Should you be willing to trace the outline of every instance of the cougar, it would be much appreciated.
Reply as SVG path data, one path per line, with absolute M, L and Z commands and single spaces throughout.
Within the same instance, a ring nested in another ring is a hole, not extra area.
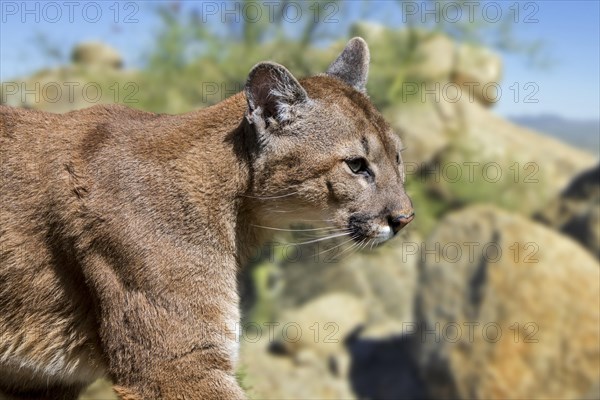
M 357 242 L 384 243 L 413 219 L 413 207 L 405 191 L 400 139 L 365 95 L 370 52 L 363 38 L 353 38 L 325 73 L 298 81 L 284 66 L 267 61 L 252 67 L 243 91 L 213 106 L 181 115 L 161 115 L 134 110 L 120 105 L 101 105 L 60 115 L 0 106 L 1 191 L 0 197 L 0 391 L 11 398 L 73 399 L 96 378 L 106 377 L 113 381 L 116 394 L 125 399 L 240 399 L 245 397 L 234 376 L 237 355 L 236 324 L 240 316 L 236 283 L 238 270 L 273 231 L 262 227 L 278 227 L 301 218 L 325 221 L 330 230 Z

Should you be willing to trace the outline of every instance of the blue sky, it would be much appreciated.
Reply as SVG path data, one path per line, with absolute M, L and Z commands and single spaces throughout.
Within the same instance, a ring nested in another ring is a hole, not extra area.
M 600 119 L 600 87 L 599 2 L 595 0 L 585 1 L 556 1 L 521 2 L 511 1 L 482 1 L 473 11 L 475 16 L 480 17 L 486 7 L 488 19 L 494 17 L 495 5 L 500 5 L 502 11 L 517 19 L 512 28 L 516 37 L 524 41 L 542 39 L 553 62 L 550 68 L 540 68 L 530 65 L 524 57 L 504 53 L 504 78 L 501 84 L 502 96 L 495 110 L 502 115 L 535 115 L 547 113 L 578 119 Z M 0 80 L 5 81 L 13 77 L 26 75 L 42 68 L 61 64 L 40 51 L 39 40 L 57 46 L 66 57 L 73 46 L 80 41 L 100 39 L 110 44 L 123 53 L 127 67 L 142 67 L 145 54 L 151 49 L 159 21 L 153 9 L 160 2 L 106 1 L 87 2 L 83 1 L 70 3 L 65 1 L 45 2 L 30 1 L 25 4 L 21 1 L 1 1 L 0 58 Z M 408 10 L 391 1 L 366 2 L 350 1 L 342 4 L 332 17 L 339 19 L 335 29 L 343 37 L 352 23 L 364 17 L 368 20 L 396 27 L 402 26 L 403 18 Z M 225 26 L 220 22 L 224 1 L 202 2 L 186 1 L 183 10 L 212 10 L 217 6 L 217 13 L 207 17 L 207 22 L 218 28 Z M 416 15 L 431 20 L 427 15 L 423 15 L 422 1 L 411 3 L 418 8 Z M 453 9 L 448 7 L 448 20 L 454 19 Z M 523 102 L 528 94 L 538 103 Z M 467 18 L 468 10 L 463 8 L 461 21 Z M 224 7 L 236 7 L 231 2 Z M 528 15 L 532 21 L 524 23 Z M 289 24 L 289 29 L 294 30 L 294 24 Z M 520 91 L 515 99 L 516 87 Z M 515 10 L 520 10 L 516 18 Z M 291 19 L 294 10 L 290 9 Z

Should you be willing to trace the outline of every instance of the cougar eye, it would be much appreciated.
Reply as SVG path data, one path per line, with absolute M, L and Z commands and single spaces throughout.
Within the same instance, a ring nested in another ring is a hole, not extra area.
M 399 166 L 401 162 L 400 155 L 406 148 L 407 147 L 403 147 L 401 148 L 400 148 L 398 152 L 396 154 L 396 161 Z
M 369 173 L 366 160 L 363 158 L 356 158 L 352 159 L 346 160 L 346 163 L 352 172 L 356 174 L 360 174 L 362 173 L 369 174 Z

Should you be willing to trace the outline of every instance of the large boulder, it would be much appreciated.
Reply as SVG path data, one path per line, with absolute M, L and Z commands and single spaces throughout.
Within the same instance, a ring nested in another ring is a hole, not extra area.
M 575 239 L 593 253 L 600 260 L 600 164 L 595 167 L 577 176 L 561 194 L 536 215 L 537 219 Z
M 275 334 L 269 346 L 270 353 L 291 359 L 297 367 L 311 367 L 318 370 L 326 371 L 324 378 L 348 380 L 351 361 L 351 357 L 344 345 L 356 334 L 361 330 L 367 319 L 367 306 L 363 300 L 351 295 L 342 293 L 329 293 L 309 302 L 298 309 L 286 312 L 279 320 Z M 286 380 L 281 376 L 276 379 Z M 298 394 L 290 392 L 289 396 Z M 253 368 L 257 367 L 253 362 Z
M 349 337 L 367 321 L 367 312 L 365 303 L 355 296 L 344 293 L 329 293 L 313 300 L 294 310 L 289 310 L 280 318 L 272 345 L 273 352 L 282 353 L 297 358 L 304 352 L 309 351 L 324 359 L 343 353 L 343 343 Z
M 355 398 L 348 380 L 338 376 L 333 372 L 326 360 L 315 359 L 301 362 L 293 358 L 274 354 L 269 350 L 271 344 L 266 334 L 260 337 L 255 343 L 243 343 L 241 349 L 241 370 L 243 375 L 242 384 L 250 398 L 263 399 L 349 399 Z
M 474 96 L 480 104 L 490 106 L 499 100 L 502 94 L 497 92 L 497 88 L 502 78 L 502 62 L 499 56 L 486 47 L 469 44 L 462 44 L 457 48 L 456 63 L 453 72 L 452 80 L 461 85 L 464 92 L 468 94 L 471 90 Z
M 393 30 L 380 25 L 369 23 L 357 23 L 351 29 L 352 35 L 362 36 L 371 44 L 374 50 L 372 53 L 384 57 L 394 56 L 396 64 L 399 57 L 404 62 L 391 70 L 382 69 L 378 62 L 373 67 L 377 73 L 373 79 L 379 79 L 383 74 L 388 81 L 388 85 L 384 90 L 397 89 L 399 83 L 403 85 L 417 85 L 420 91 L 424 89 L 430 90 L 436 82 L 441 86 L 451 83 L 461 86 L 461 90 L 474 95 L 474 100 L 487 107 L 493 104 L 500 98 L 494 91 L 502 79 L 502 61 L 499 55 L 490 49 L 473 43 L 459 43 L 445 33 L 418 29 Z M 403 82 L 398 83 L 398 76 Z
M 422 250 L 417 308 L 416 356 L 431 396 L 438 398 L 581 398 L 596 390 L 600 375 L 600 269 L 597 261 L 577 243 L 567 237 L 523 217 L 488 206 L 474 206 L 447 216 L 427 241 Z
M 431 83 L 438 83 L 440 88 L 451 83 L 458 84 L 466 95 L 472 92 L 473 100 L 487 107 L 495 103 L 501 97 L 495 91 L 502 78 L 502 62 L 499 56 L 486 47 L 465 43 L 458 43 L 444 34 L 421 33 L 417 32 L 412 34 L 417 42 L 413 56 L 415 65 L 408 71 L 408 75 L 417 78 L 423 83 L 422 88 L 430 90 L 434 87 Z M 455 94 L 451 92 L 452 84 L 446 87 L 447 97 L 454 98 Z M 438 92 L 444 93 L 443 89 L 438 89 Z
M 417 77 L 424 81 L 442 81 L 446 80 L 452 75 L 455 68 L 455 61 L 456 43 L 449 37 L 443 34 L 438 34 L 422 33 L 418 32 L 411 32 L 417 42 L 413 56 L 416 62 L 409 72 L 410 76 Z M 405 34 L 410 35 L 411 31 Z
M 446 102 L 439 103 L 433 102 L 408 102 L 403 104 L 389 108 L 383 111 L 384 115 L 394 128 L 401 138 L 406 149 L 403 153 L 403 160 L 409 173 L 413 172 L 432 162 L 436 157 L 449 147 L 453 139 L 453 132 L 457 130 L 459 121 L 457 114 L 458 108 Z

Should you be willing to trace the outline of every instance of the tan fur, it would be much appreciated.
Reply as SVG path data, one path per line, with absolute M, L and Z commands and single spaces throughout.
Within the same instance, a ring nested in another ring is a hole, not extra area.
M 60 115 L 0 106 L 1 181 L 0 240 L 0 391 L 25 398 L 75 398 L 80 390 L 98 377 L 107 376 L 115 382 L 115 391 L 124 399 L 153 398 L 175 399 L 244 398 L 234 376 L 237 348 L 235 329 L 239 316 L 236 283 L 238 269 L 268 237 L 269 231 L 255 226 L 280 226 L 286 221 L 315 218 L 330 219 L 335 227 L 348 229 L 351 218 L 358 239 L 366 239 L 391 215 L 412 211 L 404 191 L 402 166 L 396 163 L 399 141 L 365 95 L 337 76 L 321 75 L 298 82 L 274 64 L 264 64 L 252 71 L 247 90 L 209 108 L 178 116 L 150 114 L 115 105 L 95 107 Z M 369 162 L 377 173 L 371 183 L 349 171 L 345 159 L 363 153 L 365 139 L 370 150 Z M 288 103 L 271 104 L 260 88 L 278 73 L 283 75 Z

